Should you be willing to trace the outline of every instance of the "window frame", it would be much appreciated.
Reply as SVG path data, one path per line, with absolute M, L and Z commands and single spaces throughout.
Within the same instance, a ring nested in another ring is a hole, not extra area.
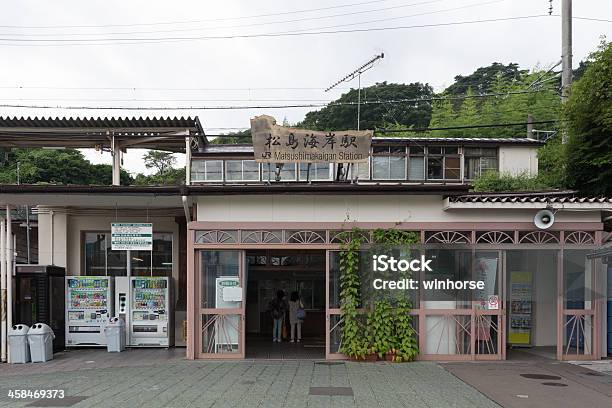
M 462 180 L 469 180 L 471 181 L 477 178 L 482 176 L 482 159 L 485 158 L 491 159 L 495 159 L 496 165 L 494 169 L 486 169 L 499 172 L 499 149 L 496 145 L 496 147 L 471 147 L 465 148 L 462 155 L 463 159 Z M 468 167 L 467 161 L 471 158 L 478 158 L 478 168 L 476 176 L 474 178 L 470 178 L 468 173 L 467 175 Z M 495 156 L 485 155 L 483 153 L 483 149 L 495 151 Z M 467 149 L 478 149 L 479 153 L 477 154 L 467 153 Z
M 370 180 L 382 181 L 405 180 L 407 179 L 407 163 L 408 159 L 407 150 L 408 145 L 391 145 L 372 146 L 372 150 L 370 164 Z M 387 174 L 390 175 L 386 178 L 379 178 L 375 177 L 374 172 L 374 163 L 376 157 L 387 157 Z M 391 157 L 398 157 L 403 158 L 403 177 L 399 178 L 391 178 Z M 381 152 L 377 153 L 373 150 L 376 148 L 386 147 L 388 152 Z M 390 149 L 394 147 L 397 148 L 403 148 L 403 153 L 396 152 L 392 153 Z
M 192 161 L 192 166 L 194 162 L 200 162 L 204 163 L 204 172 L 195 172 L 191 171 L 191 182 L 197 182 L 195 183 L 204 182 L 225 182 L 225 159 L 210 159 L 206 158 L 202 159 L 198 158 Z M 209 162 L 221 162 L 221 179 L 208 180 L 208 174 L 207 170 Z M 199 179 L 194 178 L 194 174 L 204 174 L 204 179 Z M 236 159 L 239 160 L 241 159 Z
M 224 164 L 223 166 L 224 170 L 223 175 L 223 181 L 230 183 L 235 182 L 252 182 L 261 181 L 262 176 L 261 175 L 262 171 L 261 164 L 257 162 L 253 159 L 223 159 Z M 241 171 L 240 169 L 241 179 L 228 179 L 228 173 L 227 175 L 228 166 L 228 162 L 241 162 Z M 257 170 L 257 178 L 253 179 L 245 179 L 244 177 L 245 169 L 244 171 L 245 162 L 252 162 L 256 164 Z
M 109 275 L 108 266 L 108 258 L 109 252 L 107 242 L 110 244 L 111 230 L 81 230 L 81 244 L 80 242 L 81 250 L 81 276 L 127 276 L 127 258 L 125 260 L 125 267 L 126 275 Z M 104 263 L 104 275 L 87 275 L 87 250 L 86 245 L 87 234 L 105 234 Z M 172 264 L 170 267 L 170 277 L 172 276 L 174 269 L 175 263 L 179 261 L 174 256 L 175 245 L 177 245 L 175 235 L 172 231 L 157 231 L 153 233 L 153 239 L 154 241 L 156 236 L 165 235 L 170 236 L 170 253 Z M 151 274 L 153 271 L 153 249 L 149 253 L 151 261 L 149 268 Z M 118 252 L 122 252 L 126 254 L 126 257 L 128 251 L 115 251 Z M 133 274 L 130 276 L 138 276 Z

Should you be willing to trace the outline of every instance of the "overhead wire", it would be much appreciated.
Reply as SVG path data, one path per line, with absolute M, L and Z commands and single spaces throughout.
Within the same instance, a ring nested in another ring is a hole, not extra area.
M 312 31 L 285 32 L 250 34 L 240 34 L 209 36 L 193 36 L 149 38 L 133 38 L 95 39 L 21 39 L 9 39 L 0 37 L 0 42 L 5 42 L 5 46 L 56 46 L 85 45 L 114 45 L 147 44 L 170 42 L 192 41 L 203 40 L 213 40 L 255 38 L 267 38 L 323 35 L 391 31 L 410 29 L 444 27 L 498 22 L 513 21 L 532 19 L 546 17 L 550 17 L 545 14 L 543 15 L 535 15 L 519 16 L 472 20 L 457 21 L 442 23 L 421 24 L 404 26 L 361 28 L 344 30 Z M 42 42 L 45 44 L 28 44 L 32 42 Z

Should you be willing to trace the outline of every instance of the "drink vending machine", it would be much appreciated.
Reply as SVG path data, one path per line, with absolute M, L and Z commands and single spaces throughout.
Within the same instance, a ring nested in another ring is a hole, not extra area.
M 124 320 L 126 324 L 126 345 L 134 347 L 168 347 L 173 345 L 174 332 L 172 322 L 170 279 L 166 277 L 116 277 L 116 290 L 115 299 L 116 315 Z
M 111 277 L 99 276 L 70 276 L 65 279 L 66 285 L 66 346 L 106 346 L 106 340 L 104 334 L 104 328 L 109 317 L 113 316 L 113 282 Z

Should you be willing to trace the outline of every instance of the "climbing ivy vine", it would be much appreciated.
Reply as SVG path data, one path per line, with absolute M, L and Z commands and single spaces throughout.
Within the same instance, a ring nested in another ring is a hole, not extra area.
M 382 299 L 367 305 L 361 297 L 361 280 L 359 274 L 360 253 L 364 247 L 365 232 L 357 228 L 343 232 L 339 235 L 342 243 L 340 247 L 340 305 L 343 324 L 340 352 L 352 358 L 363 359 L 368 354 L 377 354 L 379 358 L 388 353 L 392 353 L 394 361 L 411 361 L 418 353 L 416 334 L 412 326 L 411 305 L 410 301 L 404 298 L 392 299 Z M 418 235 L 414 232 L 395 229 L 378 229 L 372 232 L 372 243 L 387 249 L 395 247 L 405 247 L 402 252 L 409 253 L 411 246 L 419 242 Z M 366 307 L 367 311 L 365 321 L 359 318 L 358 310 L 361 306 Z

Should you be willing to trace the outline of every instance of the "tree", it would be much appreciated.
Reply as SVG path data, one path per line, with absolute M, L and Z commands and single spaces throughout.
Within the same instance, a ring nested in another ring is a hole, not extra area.
M 134 184 L 139 185 L 180 185 L 185 183 L 185 167 L 177 169 L 172 166 L 176 163 L 176 159 L 172 153 L 152 150 L 146 153 L 143 157 L 146 169 L 156 169 L 156 172 L 150 175 L 145 175 L 141 173 L 137 174 L 134 181 Z
M 477 69 L 472 74 L 465 76 L 459 75 L 455 76 L 455 82 L 445 89 L 445 93 L 449 95 L 460 95 L 465 94 L 468 88 L 472 88 L 475 93 L 480 94 L 490 92 L 493 84 L 500 79 L 506 82 L 511 82 L 519 79 L 527 71 L 519 69 L 518 63 L 511 63 L 507 65 L 495 62 L 486 67 L 481 67 Z
M 380 127 L 384 127 L 388 124 L 395 124 L 407 127 L 427 127 L 430 121 L 432 108 L 430 101 L 408 101 L 401 103 L 366 103 L 379 101 L 430 99 L 433 95 L 433 90 L 431 86 L 422 83 L 402 84 L 388 84 L 385 82 L 361 89 L 360 129 L 374 129 Z M 318 130 L 336 130 L 357 129 L 357 112 L 358 90 L 352 89 L 336 100 L 320 110 L 306 113 L 305 120 L 295 126 Z M 349 105 L 341 105 L 337 103 L 343 103 Z
M 251 143 L 252 140 L 251 131 L 250 129 L 246 129 L 241 131 L 235 132 L 231 132 L 226 135 L 222 135 L 221 137 L 217 137 L 211 140 L 210 144 L 242 144 Z
M 570 186 L 576 188 L 586 195 L 601 195 L 612 196 L 612 44 L 603 40 L 599 48 L 589 58 L 590 62 L 581 79 L 573 83 L 569 98 L 563 109 L 563 115 L 569 138 L 566 148 L 566 178 Z
M 49 183 L 60 184 L 95 185 L 110 185 L 112 181 L 112 166 L 104 164 L 91 164 L 80 151 L 71 149 L 59 150 L 33 149 L 12 149 L 7 153 L 5 162 L 0 166 L 0 183 L 17 183 L 17 166 L 19 162 L 19 182 L 23 184 Z M 128 172 L 121 171 L 121 184 L 130 184 L 132 179 Z
M 160 151 L 153 150 L 149 150 L 143 157 L 144 162 L 147 169 L 151 169 L 152 168 L 156 169 L 156 175 L 163 175 L 167 171 L 173 167 L 176 162 L 176 158 L 174 157 L 172 153 Z

